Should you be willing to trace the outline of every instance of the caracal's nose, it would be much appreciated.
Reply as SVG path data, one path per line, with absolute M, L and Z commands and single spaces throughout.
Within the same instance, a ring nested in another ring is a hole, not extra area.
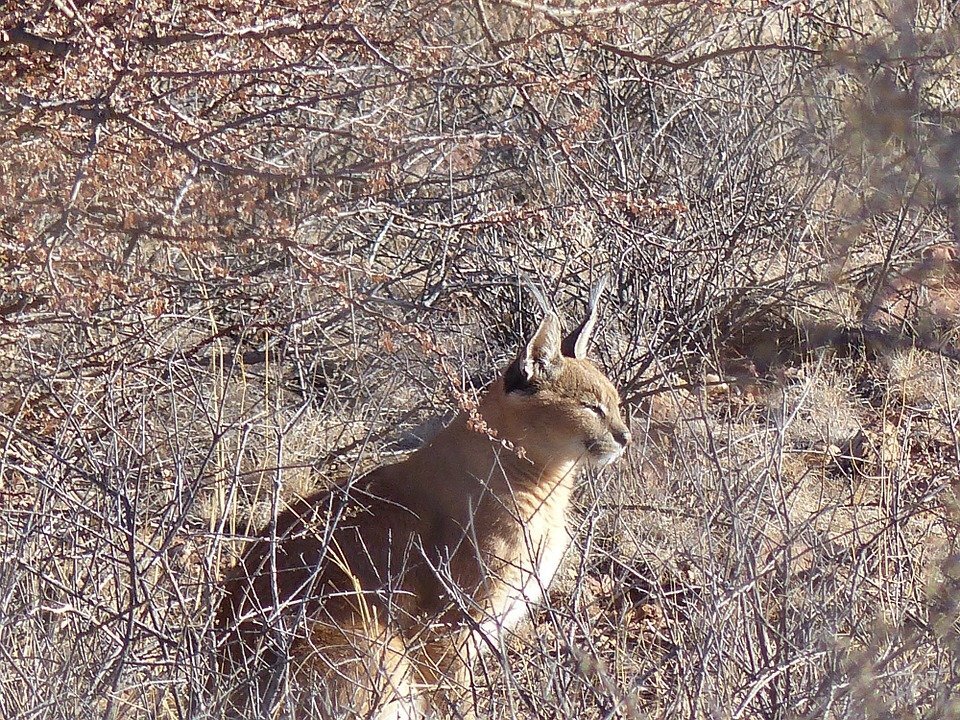
M 624 448 L 629 445 L 632 439 L 632 435 L 628 429 L 624 428 L 623 429 L 615 430 L 613 434 L 615 441 Z

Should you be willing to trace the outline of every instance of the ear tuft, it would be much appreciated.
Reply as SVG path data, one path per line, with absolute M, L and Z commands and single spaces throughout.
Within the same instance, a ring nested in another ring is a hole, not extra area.
M 536 332 L 504 374 L 504 388 L 507 393 L 527 389 L 536 383 L 551 379 L 558 373 L 562 363 L 561 344 L 561 328 L 559 319 L 555 313 L 548 312 Z

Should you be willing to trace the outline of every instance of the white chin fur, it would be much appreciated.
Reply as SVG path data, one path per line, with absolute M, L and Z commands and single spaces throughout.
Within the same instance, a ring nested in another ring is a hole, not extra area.
M 593 456 L 592 461 L 595 467 L 599 468 L 603 468 L 617 460 L 623 455 L 624 449 L 620 449 L 615 451 Z

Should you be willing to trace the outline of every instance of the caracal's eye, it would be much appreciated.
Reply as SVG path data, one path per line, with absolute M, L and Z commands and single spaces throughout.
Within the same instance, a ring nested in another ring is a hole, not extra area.
M 592 412 L 597 415 L 600 419 L 607 417 L 607 410 L 605 406 L 601 404 L 591 403 L 584 403 L 583 406 L 588 410 Z

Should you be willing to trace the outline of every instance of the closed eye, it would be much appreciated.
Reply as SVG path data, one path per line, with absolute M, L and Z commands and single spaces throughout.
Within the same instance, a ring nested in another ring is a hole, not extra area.
M 584 403 L 584 407 L 592 412 L 601 418 L 605 418 L 607 415 L 607 410 L 603 405 L 590 403 Z

